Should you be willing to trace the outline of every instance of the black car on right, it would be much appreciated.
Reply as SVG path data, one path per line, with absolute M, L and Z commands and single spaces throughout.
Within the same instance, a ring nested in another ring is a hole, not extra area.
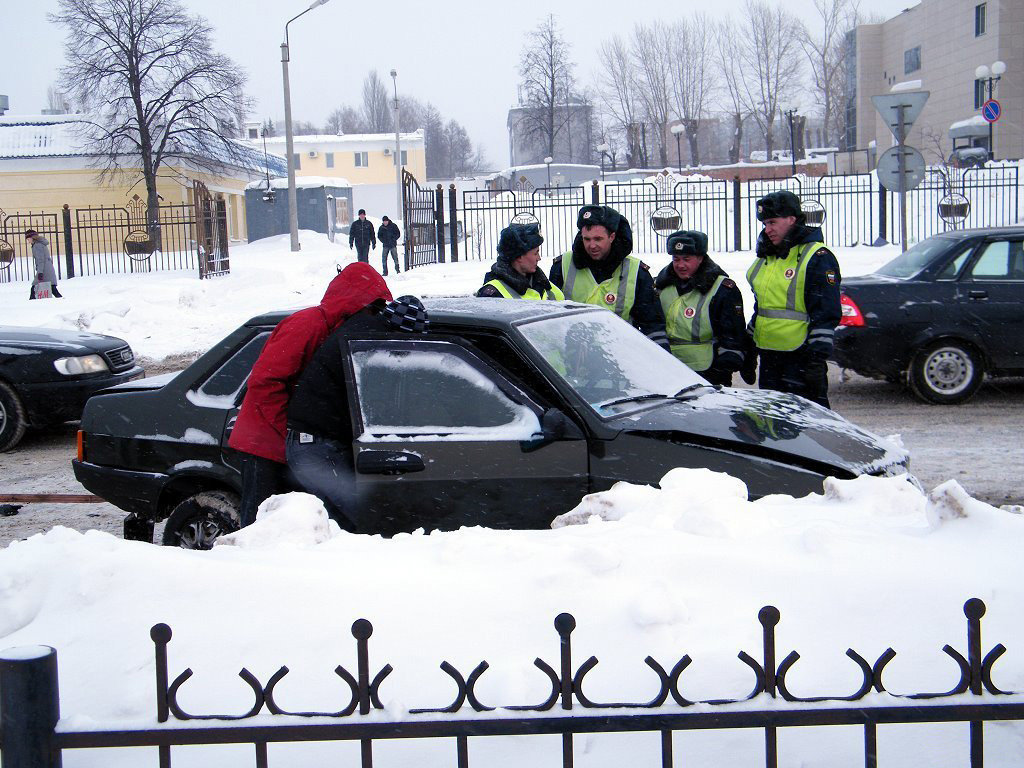
M 872 274 L 844 278 L 842 286 L 842 322 L 836 333 L 834 361 L 865 376 L 906 383 L 915 395 L 928 403 L 951 404 L 965 401 L 977 391 L 986 375 L 1024 375 L 1024 226 L 953 231 L 926 238 Z

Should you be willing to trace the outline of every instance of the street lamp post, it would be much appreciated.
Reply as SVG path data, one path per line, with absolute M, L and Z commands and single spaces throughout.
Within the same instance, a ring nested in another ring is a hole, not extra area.
M 292 126 L 289 74 L 288 64 L 290 59 L 290 52 L 288 28 L 291 23 L 310 11 L 324 4 L 329 0 L 315 0 L 309 7 L 288 21 L 285 26 L 285 39 L 281 46 L 285 116 L 287 165 L 288 173 L 288 194 L 289 214 L 290 248 L 292 252 L 297 252 L 301 248 L 298 237 L 297 204 L 293 131 Z
M 794 118 L 797 110 L 791 109 L 785 112 L 787 116 L 789 124 L 789 128 L 791 148 L 791 171 L 792 175 L 796 176 L 795 153 Z
M 553 158 L 550 156 L 546 156 L 543 161 L 546 165 L 547 169 L 547 186 L 550 187 L 551 185 L 551 173 L 550 169 Z
M 397 70 L 393 69 L 389 72 L 393 80 L 394 90 L 394 100 L 395 150 L 396 184 L 397 206 L 395 215 L 404 222 L 404 213 L 402 183 L 402 179 L 401 174 L 402 170 L 400 140 L 400 115 L 399 102 L 397 94 Z
M 977 80 L 987 81 L 988 100 L 992 100 L 994 93 L 994 84 L 1000 80 L 1002 75 L 1006 70 L 1006 64 L 1001 61 L 996 61 L 989 67 L 985 65 L 978 66 L 974 73 Z M 989 121 L 989 136 L 988 145 L 989 160 L 994 160 L 994 146 L 993 123 Z
M 684 129 L 683 125 L 681 123 L 677 123 L 671 127 L 671 133 L 675 136 L 677 147 L 677 164 L 680 175 L 682 174 L 682 165 L 680 141 L 681 134 Z
M 605 159 L 610 148 L 609 143 L 605 142 L 596 147 L 597 151 L 599 151 L 601 156 L 601 170 L 602 182 L 605 178 Z

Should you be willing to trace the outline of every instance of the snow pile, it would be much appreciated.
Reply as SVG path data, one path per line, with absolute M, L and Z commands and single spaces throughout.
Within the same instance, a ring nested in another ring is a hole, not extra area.
M 292 670 L 276 692 L 285 709 L 331 711 L 349 699 L 332 670 L 357 668 L 351 624 L 362 616 L 372 621 L 371 674 L 388 662 L 395 668 L 380 689 L 389 716 L 402 716 L 409 708 L 446 706 L 454 696 L 450 679 L 436 668 L 445 659 L 466 675 L 484 658 L 491 664 L 476 688 L 485 705 L 531 704 L 546 699 L 550 684 L 532 665 L 537 656 L 558 667 L 558 639 L 551 622 L 563 610 L 577 618 L 573 649 L 576 665 L 593 653 L 601 663 L 586 679 L 585 694 L 596 701 L 644 701 L 653 697 L 658 682 L 642 660 L 649 654 L 668 669 L 686 653 L 694 660 L 682 677 L 681 690 L 689 699 L 742 698 L 754 681 L 736 652 L 761 653 L 760 607 L 779 607 L 779 659 L 795 648 L 802 656 L 786 680 L 795 695 L 849 695 L 859 686 L 860 674 L 843 653 L 851 647 L 872 663 L 890 645 L 898 654 L 885 670 L 886 687 L 899 693 L 948 690 L 958 672 L 940 648 L 947 643 L 966 654 L 964 602 L 974 596 L 986 601 L 983 653 L 1002 641 L 1010 650 L 994 667 L 993 682 L 1003 690 L 1023 690 L 1024 570 L 1019 553 L 1024 518 L 972 500 L 953 482 L 926 496 L 900 477 L 828 481 L 823 493 L 798 499 L 780 495 L 749 502 L 741 482 L 703 470 L 676 469 L 664 477 L 662 489 L 624 484 L 585 499 L 551 531 L 501 531 L 476 528 L 385 538 L 342 533 L 327 523 L 317 502 L 298 494 L 274 497 L 261 508 L 258 523 L 208 552 L 190 552 L 58 528 L 0 550 L 0 643 L 2 647 L 50 645 L 59 650 L 61 707 L 69 727 L 154 722 L 152 624 L 167 622 L 175 632 L 168 649 L 171 678 L 188 666 L 196 673 L 179 691 L 179 702 L 189 713 L 241 714 L 251 706 L 251 694 L 235 674 L 245 665 L 264 685 L 283 663 Z M 967 725 L 880 728 L 887 764 L 966 765 Z M 780 765 L 863 766 L 862 734 L 857 728 L 780 731 Z M 687 765 L 758 765 L 764 739 L 759 731 L 676 734 Z M 587 766 L 657 765 L 658 734 L 579 736 L 576 757 Z M 561 752 L 555 737 L 471 740 L 472 761 L 495 766 L 558 766 Z M 375 766 L 451 764 L 452 743 L 375 744 Z M 358 763 L 354 745 L 293 745 L 272 754 L 273 766 Z M 986 726 L 986 766 L 1013 766 L 1024 751 L 1024 728 L 1003 724 Z M 252 748 L 175 748 L 175 766 L 252 766 Z M 132 766 L 155 760 L 155 752 L 82 750 L 74 755 L 74 766 Z

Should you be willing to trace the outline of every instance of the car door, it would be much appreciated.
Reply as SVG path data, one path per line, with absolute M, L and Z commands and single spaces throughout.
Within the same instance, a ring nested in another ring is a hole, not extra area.
M 496 528 L 544 528 L 556 516 L 574 507 L 588 489 L 587 443 L 583 438 L 537 442 L 545 408 L 532 400 L 517 383 L 458 340 L 350 340 L 349 345 L 354 385 L 351 394 L 357 501 L 382 533 L 478 525 Z
M 1024 334 L 1020 333 L 1024 325 L 1024 236 L 1017 237 L 993 239 L 982 244 L 960 281 L 958 288 L 958 302 L 962 310 L 962 315 L 975 331 L 995 368 L 1024 368 Z

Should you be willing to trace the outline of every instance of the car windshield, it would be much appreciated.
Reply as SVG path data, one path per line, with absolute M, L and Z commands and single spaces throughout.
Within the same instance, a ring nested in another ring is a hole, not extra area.
M 938 256 L 948 250 L 954 241 L 950 238 L 936 236 L 924 240 L 911 247 L 905 252 L 877 270 L 875 274 L 898 278 L 908 278 L 914 276 L 927 266 Z
M 604 310 L 527 322 L 517 326 L 527 341 L 574 390 L 603 418 L 612 418 L 660 400 L 696 398 L 713 387 L 667 351 L 612 313 Z

